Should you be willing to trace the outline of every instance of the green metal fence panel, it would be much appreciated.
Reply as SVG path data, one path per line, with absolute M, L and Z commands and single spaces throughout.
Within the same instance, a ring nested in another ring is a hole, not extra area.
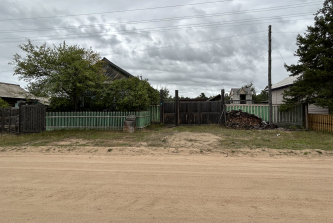
M 150 120 L 151 118 L 151 123 L 160 123 L 160 106 L 158 105 L 152 105 L 148 107 L 147 110 L 148 111 L 151 113 Z
M 302 106 L 298 106 L 296 107 L 292 110 L 287 112 L 283 112 L 279 111 L 279 105 L 273 105 L 272 108 L 273 117 L 272 122 L 276 124 L 293 125 L 302 125 L 303 123 L 303 111 Z M 254 104 L 248 105 L 250 104 L 238 105 L 227 104 L 226 106 L 226 110 L 228 111 L 235 110 L 241 110 L 250 114 L 252 114 L 256 115 L 266 122 L 268 122 L 269 112 L 269 105 Z
M 141 129 L 146 127 L 152 123 L 159 122 L 160 116 L 160 106 L 148 106 L 147 111 L 133 112 L 134 111 L 128 112 L 46 112 L 46 130 L 71 129 L 114 129 L 119 130 L 123 129 L 124 121 L 128 115 L 136 115 L 136 128 Z

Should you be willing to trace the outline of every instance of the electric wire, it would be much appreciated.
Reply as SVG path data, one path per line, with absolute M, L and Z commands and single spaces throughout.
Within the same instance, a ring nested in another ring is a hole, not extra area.
M 239 69 L 249 63 L 252 62 L 257 59 L 261 57 L 265 54 L 268 53 L 268 50 L 264 52 L 258 56 L 251 60 L 247 61 L 247 62 L 242 64 L 234 69 L 233 69 L 230 71 L 227 72 L 229 73 L 233 72 Z
M 278 47 L 277 46 L 277 45 L 274 38 L 272 36 L 272 40 L 274 41 L 272 41 L 275 46 L 275 47 L 278 51 L 281 57 L 284 62 L 285 65 L 286 63 Z
M 214 41 L 218 41 L 223 39 L 227 39 L 237 37 L 248 35 L 256 34 L 258 33 L 267 32 L 265 31 L 258 31 L 260 32 L 247 33 L 239 35 L 230 36 L 226 37 L 222 37 L 208 40 L 203 41 L 193 42 L 185 44 L 181 44 L 168 46 L 159 47 L 144 49 L 133 49 L 133 50 L 129 52 L 124 52 L 108 54 L 111 55 L 129 54 L 133 52 L 134 51 L 144 51 L 157 50 L 167 48 L 177 47 L 186 46 L 194 44 L 205 43 Z
M 211 27 L 221 26 L 223 27 L 233 25 L 233 26 L 238 25 L 252 25 L 254 21 L 273 20 L 284 18 L 297 17 L 302 16 L 306 16 L 309 14 L 297 14 L 295 15 L 290 15 L 282 17 L 274 17 L 258 18 L 250 20 L 241 20 L 221 22 L 202 23 L 196 24 L 191 24 L 180 26 L 171 26 L 159 27 L 140 29 L 130 30 L 108 31 L 89 33 L 85 33 L 65 35 L 59 35 L 31 37 L 16 37 L 4 38 L 0 39 L 0 44 L 1 43 L 16 42 L 21 42 L 23 38 L 24 39 L 28 39 L 41 40 L 44 38 L 60 39 L 65 38 L 79 37 L 80 38 L 92 36 L 100 36 L 100 34 L 107 34 L 109 35 L 114 34 L 130 33 L 139 34 L 143 32 L 161 32 L 173 30 L 192 29 Z M 12 41 L 12 40 L 20 39 L 21 41 Z M 296 21 L 295 20 L 283 20 L 286 21 Z M 2 40 L 7 40 L 10 39 L 10 41 L 1 41 Z M 295 19 L 298 20 L 305 20 L 303 19 Z
M 313 4 L 303 4 L 289 5 L 274 7 L 262 8 L 250 10 L 219 13 L 200 15 L 189 16 L 177 17 L 172 17 L 157 19 L 148 20 L 130 21 L 125 22 L 109 23 L 98 24 L 86 25 L 64 27 L 52 28 L 27 29 L 13 30 L 0 30 L 0 33 L 26 32 L 37 31 L 42 31 L 40 32 L 47 31 L 64 30 L 71 29 L 80 29 L 89 28 L 94 27 L 92 28 L 103 26 L 101 27 L 112 25 L 122 25 L 136 24 L 145 23 L 158 22 L 173 21 L 182 20 L 212 17 L 230 15 L 247 13 L 258 12 L 264 12 L 268 11 L 284 9 L 288 9 L 297 7 L 302 6 L 302 7 L 316 5 L 317 3 L 316 4 L 312 3 Z
M 199 5 L 217 3 L 221 3 L 230 1 L 234 1 L 232 0 L 225 0 L 221 1 L 218 1 L 206 2 L 187 4 L 174 5 L 157 7 L 145 8 L 132 9 L 124 10 L 119 10 L 107 12 L 91 13 L 82 14 L 62 15 L 53 16 L 37 17 L 26 18 L 6 19 L 0 20 L 0 22 L 5 21 L 9 21 L 26 20 L 45 19 L 54 18 L 67 17 L 84 16 L 91 15 L 110 14 L 124 12 L 142 11 L 147 10 L 162 9 L 167 8 L 171 8 L 188 6 Z

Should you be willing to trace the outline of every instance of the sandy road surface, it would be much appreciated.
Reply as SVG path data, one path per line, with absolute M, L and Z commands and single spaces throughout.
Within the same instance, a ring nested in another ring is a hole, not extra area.
M 101 156 L 78 155 L 9 154 L 0 156 L 0 222 L 303 222 L 333 222 L 333 157 L 310 159 L 295 157 L 285 157 L 280 159 L 267 157 L 226 157 L 221 155 L 201 156 Z

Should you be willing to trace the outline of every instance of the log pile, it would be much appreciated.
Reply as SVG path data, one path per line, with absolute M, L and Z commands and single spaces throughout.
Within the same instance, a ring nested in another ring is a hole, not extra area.
M 269 125 L 259 117 L 255 115 L 244 112 L 241 110 L 233 110 L 226 113 L 226 126 L 227 128 L 240 129 L 264 129 L 269 128 Z

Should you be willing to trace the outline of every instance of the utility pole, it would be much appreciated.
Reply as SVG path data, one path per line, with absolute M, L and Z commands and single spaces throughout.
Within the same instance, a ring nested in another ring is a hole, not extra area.
M 273 128 L 272 123 L 273 119 L 272 121 L 272 100 L 271 83 L 271 61 L 272 63 L 271 54 L 271 50 L 272 52 L 271 45 L 271 25 L 269 25 L 268 41 L 269 45 L 268 56 L 268 88 L 269 108 L 269 123 L 271 128 Z

